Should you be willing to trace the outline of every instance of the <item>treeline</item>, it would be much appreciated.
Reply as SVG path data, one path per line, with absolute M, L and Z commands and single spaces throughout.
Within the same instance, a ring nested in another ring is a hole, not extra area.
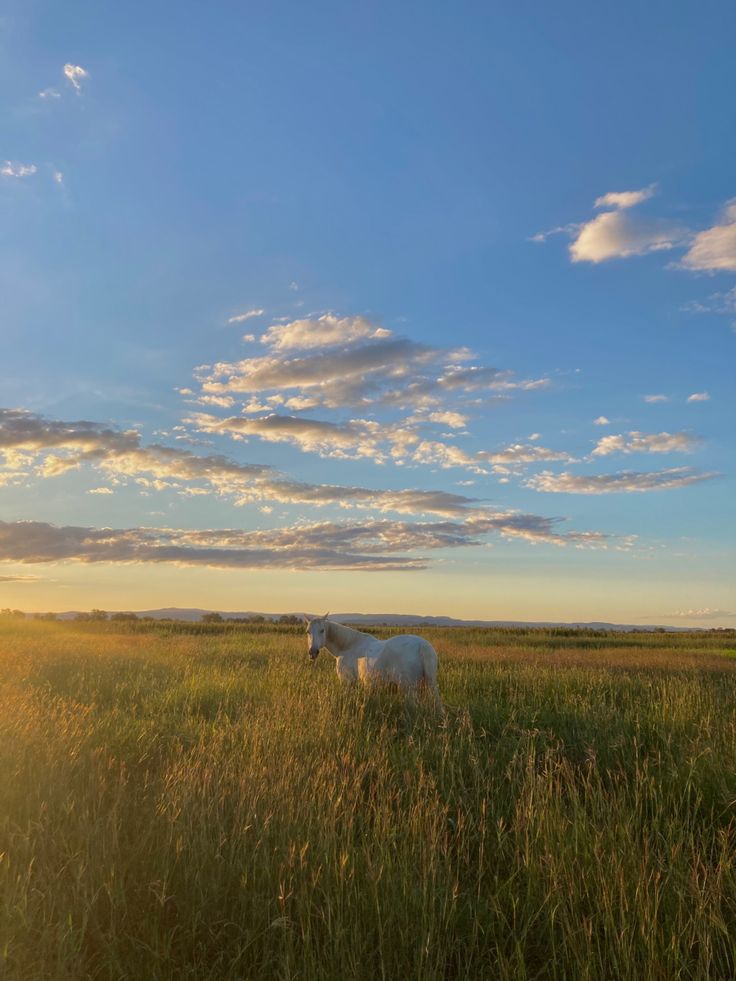
M 302 618 L 294 614 L 286 614 L 270 618 L 259 613 L 248 617 L 224 617 L 216 612 L 209 612 L 202 615 L 198 621 L 191 621 L 160 617 L 140 616 L 133 612 L 110 612 L 100 609 L 79 612 L 62 618 L 55 612 L 27 614 L 21 610 L 6 608 L 0 610 L 0 618 L 33 619 L 56 622 L 64 621 L 68 622 L 95 623 L 107 622 L 126 623 L 135 622 L 149 624 L 153 623 L 228 624 L 273 624 L 294 626 L 303 624 Z

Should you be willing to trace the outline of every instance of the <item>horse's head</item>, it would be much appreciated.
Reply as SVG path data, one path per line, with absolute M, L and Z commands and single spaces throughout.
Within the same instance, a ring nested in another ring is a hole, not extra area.
M 320 649 L 326 645 L 328 625 L 327 620 L 327 614 L 323 617 L 315 618 L 310 620 L 305 617 L 309 657 L 312 663 L 317 659 Z

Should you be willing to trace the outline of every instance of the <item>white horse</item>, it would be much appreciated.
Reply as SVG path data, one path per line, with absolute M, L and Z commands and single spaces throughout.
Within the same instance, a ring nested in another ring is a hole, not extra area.
M 391 682 L 412 693 L 425 688 L 439 703 L 440 699 L 437 681 L 437 653 L 429 642 L 416 635 L 396 636 L 384 641 L 368 634 L 329 620 L 326 616 L 309 620 L 305 616 L 309 657 L 313 665 L 321 648 L 326 648 L 336 659 L 336 671 L 341 680 L 350 684 L 360 681 L 366 685 L 376 681 Z

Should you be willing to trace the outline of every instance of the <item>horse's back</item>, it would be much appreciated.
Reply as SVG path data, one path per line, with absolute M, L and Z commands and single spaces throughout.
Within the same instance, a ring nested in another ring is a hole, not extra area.
M 417 635 L 397 635 L 384 642 L 376 667 L 380 673 L 388 674 L 404 684 L 417 685 L 424 682 L 435 688 L 436 684 L 437 664 L 436 652 L 430 643 Z

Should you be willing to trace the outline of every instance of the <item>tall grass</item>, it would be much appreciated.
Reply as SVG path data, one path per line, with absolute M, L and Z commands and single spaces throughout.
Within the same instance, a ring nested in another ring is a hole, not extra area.
M 0 974 L 12 981 L 39 979 L 490 979 L 723 979 L 736 976 L 736 665 L 733 635 L 557 635 L 553 632 L 424 630 L 440 651 L 442 695 L 454 708 L 443 715 L 390 694 L 340 690 L 328 655 L 308 668 L 304 638 L 291 629 L 21 623 L 0 624 Z

